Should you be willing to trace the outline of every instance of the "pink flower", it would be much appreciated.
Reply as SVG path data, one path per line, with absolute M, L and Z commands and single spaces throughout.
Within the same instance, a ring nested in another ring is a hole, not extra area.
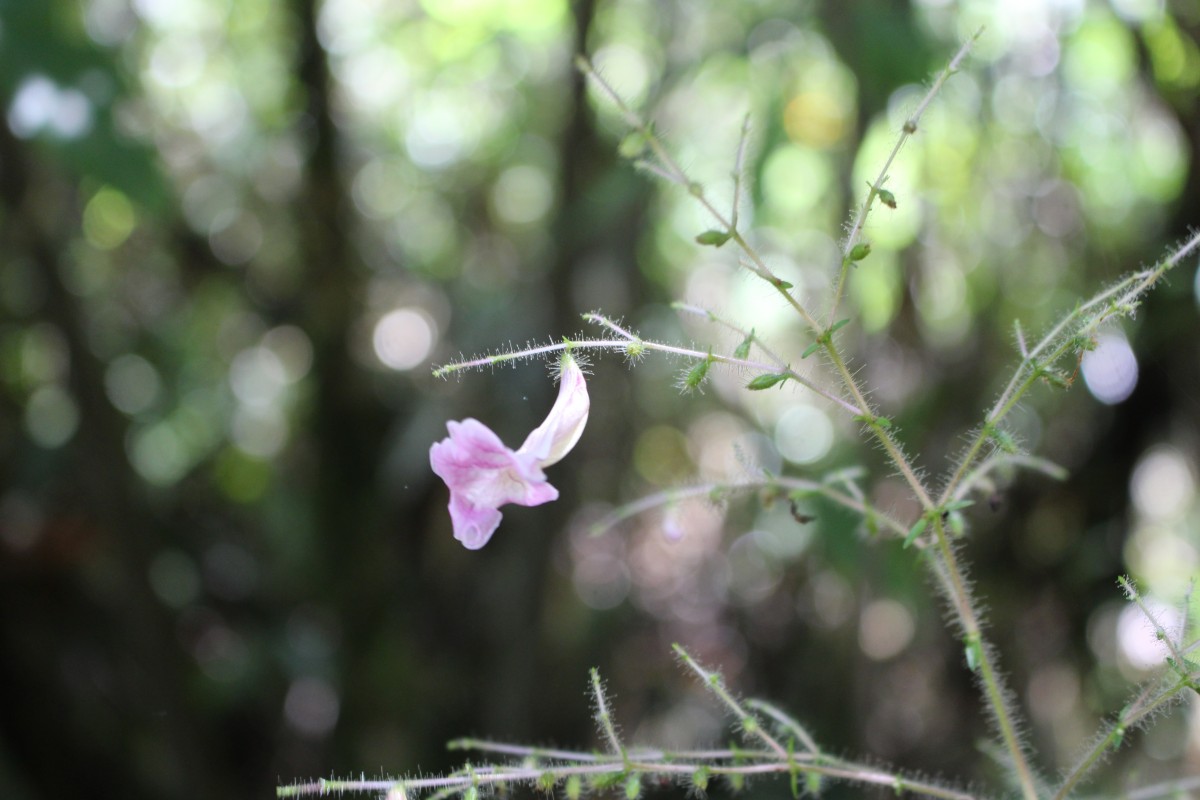
M 562 356 L 559 394 L 546 420 L 530 433 L 518 451 L 510 450 L 491 429 L 473 418 L 448 422 L 449 437 L 430 446 L 430 460 L 433 471 L 442 478 L 450 489 L 449 509 L 455 537 L 469 549 L 479 549 L 487 543 L 499 525 L 502 517 L 498 507 L 508 503 L 535 506 L 557 499 L 559 493 L 545 478 L 543 468 L 557 462 L 572 449 L 580 437 L 587 420 L 590 404 L 582 370 L 570 353 Z

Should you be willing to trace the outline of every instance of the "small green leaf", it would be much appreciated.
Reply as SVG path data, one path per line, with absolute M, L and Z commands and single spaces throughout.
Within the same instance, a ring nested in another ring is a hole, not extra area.
M 616 771 L 607 773 L 600 773 L 592 776 L 591 781 L 594 787 L 599 790 L 605 790 L 616 786 L 625 776 L 624 771 Z
M 904 540 L 903 547 L 907 548 L 923 533 L 927 526 L 929 521 L 928 517 L 922 516 L 912 527 Z
M 582 792 L 582 778 L 578 775 L 571 775 L 567 780 L 565 786 L 565 795 L 568 800 L 580 800 Z
M 777 278 L 775 278 L 773 282 L 774 285 L 782 289 L 789 289 L 793 288 L 793 284 L 787 281 Z
M 850 322 L 849 318 L 836 321 L 828 330 L 828 335 L 831 335 L 839 330 Z
M 752 328 L 750 332 L 734 351 L 733 354 L 734 358 L 744 359 L 748 358 L 754 338 L 754 329 Z
M 943 508 L 943 513 L 950 511 L 954 511 L 969 507 L 974 505 L 974 501 L 969 499 L 963 499 L 946 504 Z
M 638 158 L 645 150 L 647 146 L 647 140 L 644 134 L 639 131 L 633 131 L 626 135 L 622 140 L 618 147 L 618 153 L 621 157 L 632 160 Z
M 1012 436 L 1006 431 L 989 424 L 987 430 L 988 435 L 1004 453 L 1015 454 L 1019 451 L 1016 443 Z
M 769 373 L 756 376 L 747 385 L 747 389 L 754 391 L 758 391 L 768 389 L 789 379 L 789 375 L 785 373 Z
M 630 776 L 626 781 L 624 789 L 627 800 L 636 800 L 641 793 L 641 777 L 635 774 Z
M 537 778 L 537 785 L 539 789 L 545 792 L 552 792 L 557 783 L 557 776 L 551 772 L 544 772 Z
M 709 771 L 706 766 L 701 766 L 694 771 L 692 775 L 691 782 L 693 787 L 701 792 L 707 791 L 709 780 Z
M 802 360 L 807 358 L 815 352 L 821 347 L 822 343 L 821 340 L 813 343 L 808 347 L 804 351 L 801 356 Z
M 721 231 L 714 229 L 710 229 L 696 236 L 695 240 L 698 244 L 708 246 L 720 247 L 726 243 L 732 236 L 729 232 Z
M 853 247 L 849 253 L 848 257 L 851 262 L 857 262 L 866 258 L 870 253 L 872 248 L 870 244 L 866 242 L 860 242 Z
M 969 636 L 964 638 L 964 652 L 968 668 L 972 672 L 978 672 L 983 659 L 981 642 L 977 636 Z
M 682 387 L 685 392 L 697 390 L 706 379 L 711 363 L 711 359 L 705 358 L 697 363 L 685 373 Z
M 815 797 L 820 795 L 822 781 L 822 777 L 820 773 L 809 771 L 806 775 L 806 788 L 809 794 Z

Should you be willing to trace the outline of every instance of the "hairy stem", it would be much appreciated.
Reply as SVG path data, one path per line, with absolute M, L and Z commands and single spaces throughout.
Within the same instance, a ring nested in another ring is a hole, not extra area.
M 1033 349 L 1029 350 L 1006 387 L 986 415 L 984 424 L 974 436 L 943 489 L 939 504 L 943 504 L 953 497 L 964 477 L 985 446 L 991 433 L 1017 405 L 1042 376 L 1042 372 L 1076 347 L 1079 336 L 1089 336 L 1104 323 L 1116 315 L 1130 313 L 1140 297 L 1151 288 L 1169 271 L 1200 247 L 1200 233 L 1196 233 L 1159 262 L 1155 267 L 1132 274 L 1078 307 L 1053 327 Z M 1075 335 L 1067 335 L 1075 325 Z
M 901 134 L 884 163 L 876 179 L 870 186 L 867 196 L 858 211 L 843 244 L 841 264 L 827 320 L 826 327 L 833 323 L 842 299 L 850 269 L 853 264 L 851 253 L 860 240 L 863 228 L 874 203 L 887 179 L 889 170 L 901 150 L 918 128 L 921 117 L 949 78 L 957 71 L 982 33 L 982 28 L 973 37 L 963 44 L 944 70 L 935 79 L 926 94 L 903 125 Z

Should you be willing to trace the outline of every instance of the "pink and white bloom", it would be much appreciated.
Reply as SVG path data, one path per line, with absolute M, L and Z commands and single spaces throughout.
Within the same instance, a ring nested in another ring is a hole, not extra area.
M 533 507 L 557 499 L 558 491 L 546 481 L 543 469 L 564 457 L 578 441 L 587 422 L 590 404 L 583 372 L 573 357 L 569 353 L 562 355 L 559 394 L 545 421 L 531 432 L 517 451 L 509 449 L 490 428 L 474 419 L 447 422 L 449 437 L 430 446 L 430 460 L 433 471 L 442 478 L 450 489 L 449 509 L 455 537 L 469 549 L 479 549 L 487 543 L 499 525 L 502 517 L 498 507 L 508 503 Z

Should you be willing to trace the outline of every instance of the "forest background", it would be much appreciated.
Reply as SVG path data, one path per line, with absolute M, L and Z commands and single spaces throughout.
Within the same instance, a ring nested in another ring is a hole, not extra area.
M 707 342 L 717 334 L 669 307 L 677 299 L 745 318 L 779 343 L 796 334 L 786 310 L 736 268 L 734 256 L 692 241 L 708 225 L 683 193 L 639 174 L 618 156 L 623 126 L 571 65 L 585 51 L 630 102 L 653 118 L 694 176 L 721 191 L 746 113 L 752 122 L 748 191 L 762 247 L 797 287 L 827 282 L 842 227 L 928 80 L 982 24 L 987 30 L 892 173 L 898 209 L 878 211 L 867 231 L 874 252 L 852 276 L 853 341 L 878 401 L 929 466 L 956 451 L 1019 358 L 1012 320 L 1037 333 L 1078 299 L 1160 253 L 1200 221 L 1200 2 L 1132 0 L 761 2 L 614 0 L 294 0 L 3 0 L 0 8 L 0 604 L 0 797 L 261 798 L 294 777 L 449 770 L 462 760 L 444 744 L 461 735 L 586 747 L 596 741 L 585 695 L 589 667 L 600 667 L 631 741 L 725 741 L 723 715 L 676 665 L 669 644 L 679 641 L 743 692 L 768 698 L 805 721 L 830 751 L 868 754 L 909 769 L 979 780 L 992 774 L 976 692 L 915 557 L 836 509 L 747 502 L 639 518 L 596 538 L 587 525 L 615 505 L 701 477 L 730 480 L 757 466 L 811 476 L 862 463 L 874 502 L 904 516 L 904 491 L 846 423 L 800 392 L 739 393 L 740 375 L 717 376 L 703 394 L 679 394 L 680 361 L 600 359 L 591 367 L 592 419 L 575 455 L 552 469 L 563 499 L 539 509 L 509 509 L 494 542 L 472 554 L 451 538 L 444 485 L 429 471 L 428 450 L 450 419 L 481 418 L 513 444 L 545 414 L 555 390 L 538 363 L 439 381 L 430 370 L 459 355 L 578 333 L 582 313 L 598 309 L 660 339 Z M 1200 563 L 1197 455 L 1200 450 L 1200 284 L 1190 263 L 1152 296 L 1132 324 L 1106 332 L 1106 368 L 1023 406 L 1017 422 L 1025 446 L 1069 469 L 1066 481 L 1020 475 L 972 509 L 968 556 L 1042 768 L 1060 768 L 1146 671 L 1145 627 L 1123 602 L 1114 579 L 1128 573 L 1162 602 L 1179 600 Z M 1192 702 L 1125 747 L 1112 769 L 1142 781 L 1200 769 L 1200 721 Z M 787 781 L 754 788 L 783 798 Z

